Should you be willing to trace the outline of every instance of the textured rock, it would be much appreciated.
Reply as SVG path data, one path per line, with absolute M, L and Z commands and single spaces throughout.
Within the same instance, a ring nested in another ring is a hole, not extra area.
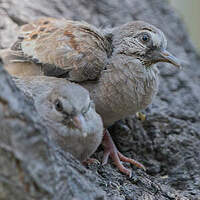
M 62 17 L 83 20 L 101 27 L 114 26 L 136 19 L 144 20 L 157 26 L 165 33 L 168 39 L 168 49 L 178 57 L 184 59 L 185 63 L 181 72 L 164 64 L 160 64 L 161 76 L 159 93 L 152 106 L 145 110 L 147 117 L 146 121 L 141 122 L 134 117 L 130 117 L 116 124 L 111 128 L 111 132 L 115 131 L 115 139 L 121 152 L 142 162 L 147 168 L 147 174 L 133 167 L 134 176 L 131 180 L 121 174 L 111 165 L 102 166 L 98 165 L 91 165 L 90 170 L 95 174 L 92 179 L 89 172 L 76 161 L 70 162 L 69 157 L 48 147 L 49 142 L 45 140 L 45 129 L 36 123 L 37 115 L 31 105 L 30 100 L 26 100 L 13 85 L 7 75 L 0 69 L 0 122 L 1 132 L 6 129 L 6 133 L 0 135 L 0 159 L 0 194 L 13 194 L 13 199 L 29 199 L 40 195 L 45 199 L 55 198 L 60 199 L 72 199 L 72 195 L 78 199 L 95 199 L 96 190 L 99 197 L 104 194 L 95 187 L 105 190 L 109 199 L 175 199 L 185 199 L 200 200 L 200 177 L 199 173 L 200 163 L 200 155 L 199 151 L 200 141 L 200 88 L 199 84 L 200 78 L 200 58 L 197 54 L 180 19 L 166 1 L 156 0 L 128 0 L 124 1 L 116 0 L 76 0 L 70 1 L 52 0 L 34 1 L 0 0 L 0 8 L 4 13 L 0 33 L 0 46 L 4 47 L 10 44 L 15 36 L 12 32 L 17 26 L 37 17 L 45 16 Z M 50 149 L 50 157 L 41 157 L 39 152 L 46 152 Z M 30 197 L 22 197 L 22 191 L 28 188 Z M 99 160 L 102 155 L 101 149 L 95 155 Z M 54 175 L 54 179 L 50 178 L 51 171 Z M 45 176 L 39 176 L 41 171 Z M 67 176 L 68 182 L 64 181 Z M 91 181 L 96 184 L 91 185 Z M 30 186 L 26 186 L 27 181 Z M 4 199 L 1 195 L 0 199 Z
M 104 193 L 96 188 L 92 183 L 96 179 L 70 155 L 59 151 L 47 140 L 45 127 L 39 124 L 39 118 L 32 104 L 32 100 L 26 98 L 16 87 L 1 65 L 0 70 L 0 136 L 0 200 L 46 199 L 59 199 L 92 199 L 90 200 L 104 199 Z

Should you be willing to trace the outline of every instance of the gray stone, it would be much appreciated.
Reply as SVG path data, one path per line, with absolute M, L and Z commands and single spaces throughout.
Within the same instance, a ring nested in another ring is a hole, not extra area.
M 37 120 L 37 114 L 33 108 L 31 100 L 23 96 L 15 87 L 7 74 L 1 68 L 0 73 L 0 134 L 0 199 L 74 199 L 104 199 L 102 189 L 106 192 L 107 199 L 132 199 L 136 200 L 153 199 L 165 200 L 172 199 L 183 199 L 199 200 L 200 196 L 200 154 L 199 150 L 200 142 L 200 68 L 200 58 L 197 54 L 190 40 L 183 23 L 166 1 L 156 0 L 128 0 L 124 1 L 116 0 L 75 0 L 71 1 L 51 0 L 20 1 L 14 0 L 0 0 L 0 8 L 8 13 L 0 18 L 5 21 L 0 31 L 0 46 L 4 47 L 14 41 L 15 33 L 6 34 L 19 25 L 41 16 L 62 17 L 83 20 L 103 28 L 122 24 L 132 20 L 144 20 L 159 27 L 166 35 L 168 39 L 168 49 L 178 57 L 184 60 L 183 70 L 179 71 L 165 64 L 160 64 L 161 76 L 159 93 L 151 106 L 145 110 L 147 119 L 142 123 L 133 116 L 115 124 L 111 129 L 111 133 L 115 131 L 114 139 L 121 152 L 142 162 L 147 168 L 147 174 L 133 167 L 133 178 L 129 179 L 118 172 L 112 164 L 103 166 L 96 164 L 90 166 L 88 171 L 70 156 L 57 151 L 45 138 L 46 130 Z M 100 148 L 95 155 L 99 160 L 103 154 Z

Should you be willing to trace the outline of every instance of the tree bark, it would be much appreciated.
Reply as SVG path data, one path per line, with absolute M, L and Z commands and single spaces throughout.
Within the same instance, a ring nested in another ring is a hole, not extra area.
M 166 64 L 160 64 L 161 78 L 159 92 L 152 105 L 144 111 L 147 116 L 146 120 L 142 122 L 132 116 L 115 124 L 110 130 L 121 152 L 142 162 L 148 168 L 146 173 L 133 167 L 134 176 L 130 179 L 123 175 L 111 164 L 102 167 L 100 164 L 95 164 L 86 169 L 69 154 L 59 151 L 46 138 L 47 131 L 40 121 L 33 105 L 33 100 L 23 95 L 20 90 L 16 88 L 9 75 L 0 66 L 0 199 L 4 200 L 43 199 L 91 200 L 110 199 L 160 200 L 183 199 L 200 200 L 200 153 L 199 149 L 200 143 L 200 84 L 200 59 L 189 38 L 184 25 L 178 16 L 169 5 L 167 1 L 159 0 L 75 0 L 71 1 L 63 0 L 37 0 L 33 1 L 17 0 L 0 0 L 0 47 L 5 48 L 15 41 L 18 27 L 23 24 L 42 16 L 63 17 L 78 20 L 84 20 L 101 28 L 119 25 L 132 20 L 144 20 L 159 27 L 166 35 L 168 39 L 168 49 L 178 57 L 184 60 L 183 70 L 179 71 Z M 99 149 L 93 156 L 100 159 L 103 151 Z

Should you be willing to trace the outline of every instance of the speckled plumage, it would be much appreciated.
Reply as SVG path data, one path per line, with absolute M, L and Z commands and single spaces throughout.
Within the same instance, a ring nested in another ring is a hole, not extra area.
M 62 19 L 59 20 L 51 18 L 43 18 L 32 22 L 34 23 L 27 24 L 21 27 L 20 33 L 18 39 L 15 44 L 13 44 L 9 51 L 9 57 L 7 58 L 8 62 L 12 66 L 7 68 L 10 73 L 15 74 L 17 70 L 13 71 L 14 69 L 19 67 L 23 75 L 48 75 L 63 77 L 67 77 L 68 80 L 79 82 L 86 80 L 91 80 L 98 79 L 107 62 L 106 58 L 109 53 L 110 49 L 109 43 L 100 31 L 95 27 L 84 22 L 78 22 Z M 28 63 L 36 64 L 34 67 L 38 69 L 38 65 L 42 67 L 39 70 L 39 74 L 33 67 L 33 72 L 31 74 L 30 70 L 26 71 L 27 67 L 26 67 L 21 70 L 20 66 L 16 67 L 11 64 L 16 63 L 25 64 Z
M 140 21 L 134 21 L 109 30 L 102 31 L 93 26 L 83 22 L 77 22 L 63 19 L 61 20 L 45 18 L 22 27 L 18 41 L 13 45 L 6 55 L 6 68 L 11 74 L 25 76 L 42 74 L 49 76 L 63 77 L 69 80 L 77 82 L 88 90 L 96 106 L 96 110 L 102 117 L 105 129 L 116 121 L 133 114 L 147 107 L 152 101 L 158 89 L 158 70 L 155 63 L 162 62 L 167 62 L 180 67 L 179 61 L 166 50 L 167 45 L 167 41 L 162 31 L 150 24 Z M 103 145 L 105 149 L 103 163 L 107 162 L 109 156 L 111 156 L 118 168 L 124 173 L 129 175 L 132 173 L 122 165 L 120 161 L 129 162 L 141 168 L 145 169 L 143 165 L 134 160 L 124 157 L 117 149 L 107 131 L 104 131 Z
M 112 66 L 112 70 L 105 71 L 99 81 L 97 85 L 90 83 L 83 84 L 83 86 L 89 90 L 91 97 L 94 101 L 98 112 L 102 117 L 104 122 L 104 126 L 107 127 L 112 124 L 116 121 L 126 117 L 126 116 L 134 114 L 139 111 L 147 107 L 151 102 L 157 91 L 158 87 L 158 71 L 156 67 L 152 68 L 143 68 L 135 62 L 134 64 L 131 60 L 131 65 L 129 62 L 131 58 L 127 58 L 121 59 L 125 56 L 120 55 L 113 60 Z M 132 72 L 132 68 L 135 68 L 136 73 Z M 125 64 L 128 67 L 123 68 Z M 124 63 L 120 63 L 123 59 Z
M 154 53 L 157 51 L 165 51 L 167 44 L 164 34 L 157 28 L 147 23 L 140 21 L 130 22 L 124 25 L 112 29 L 108 32 L 104 32 L 91 25 L 84 22 L 79 22 L 63 19 L 43 18 L 21 27 L 18 41 L 14 44 L 6 55 L 7 70 L 12 74 L 25 76 L 30 75 L 44 75 L 60 77 L 64 77 L 72 81 L 78 82 L 89 90 L 96 105 L 96 109 L 103 119 L 105 127 L 111 125 L 116 121 L 129 115 L 134 114 L 145 107 L 150 104 L 158 89 L 158 71 L 155 64 L 158 62 L 167 62 L 176 63 L 168 59 L 161 57 Z M 141 41 L 141 36 L 145 34 L 150 35 L 150 41 L 147 43 Z M 90 80 L 97 80 L 96 82 Z
M 47 127 L 48 131 L 48 135 L 52 141 L 56 143 L 59 146 L 65 151 L 69 152 L 73 155 L 79 160 L 83 161 L 89 157 L 97 148 L 100 144 L 102 139 L 103 131 L 103 126 L 102 121 L 100 117 L 95 111 L 93 104 L 90 99 L 89 94 L 85 89 L 78 85 L 70 82 L 66 80 L 52 77 L 35 76 L 33 77 L 26 77 L 14 79 L 15 82 L 20 89 L 25 93 L 32 97 L 34 101 L 37 110 L 41 118 L 41 122 Z M 55 110 L 55 102 L 58 98 L 62 102 L 63 112 Z M 80 126 L 76 127 L 77 120 L 75 124 L 74 122 L 75 118 L 79 120 Z

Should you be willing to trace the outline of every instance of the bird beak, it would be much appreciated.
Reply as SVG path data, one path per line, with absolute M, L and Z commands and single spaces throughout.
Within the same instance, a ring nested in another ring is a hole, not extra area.
M 79 114 L 81 115 L 74 116 L 72 119 L 74 127 L 78 129 L 82 132 L 84 137 L 88 136 L 86 135 L 88 134 L 84 131 L 85 127 L 85 120 L 83 116 L 84 115 Z
M 157 59 L 162 62 L 165 62 L 170 63 L 179 68 L 181 68 L 181 65 L 179 60 L 174 56 L 166 50 L 163 50 L 159 52 Z

